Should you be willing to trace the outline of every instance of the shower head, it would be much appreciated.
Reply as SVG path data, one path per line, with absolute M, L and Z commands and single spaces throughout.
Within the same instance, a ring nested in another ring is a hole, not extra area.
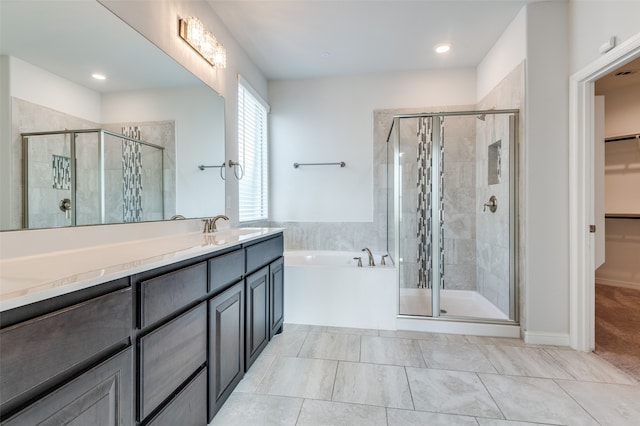
M 482 113 L 484 114 L 482 114 L 478 116 L 477 115 L 477 119 L 482 120 L 480 121 L 485 121 L 486 115 L 487 114 Z

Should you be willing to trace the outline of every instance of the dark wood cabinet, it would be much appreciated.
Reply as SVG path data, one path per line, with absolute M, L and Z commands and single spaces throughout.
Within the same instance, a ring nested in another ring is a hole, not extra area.
M 203 255 L 4 312 L 0 326 L 0 421 L 2 425 L 45 424 L 91 425 L 204 425 L 213 418 L 274 334 L 281 331 L 284 318 L 283 305 L 284 283 L 283 242 L 282 233 L 226 248 L 217 254 Z
M 78 376 L 68 383 L 52 391 L 1 424 L 8 426 L 34 425 L 38 424 L 57 425 L 99 426 L 106 425 L 131 425 L 133 420 L 132 376 L 133 364 L 132 349 L 130 347 Z
M 170 402 L 167 406 L 158 413 L 148 424 L 150 426 L 201 426 L 207 424 L 206 417 L 207 397 L 207 369 L 203 368 Z
M 139 313 L 139 328 L 146 327 L 174 313 L 182 308 L 204 296 L 207 292 L 207 265 L 204 261 L 160 276 L 141 281 L 139 285 L 139 296 L 140 300 Z
M 150 414 L 206 362 L 207 347 L 207 313 L 206 302 L 200 304 L 166 324 L 139 339 L 139 369 L 140 411 L 138 420 L 142 420 Z
M 250 273 L 261 267 L 266 265 L 283 255 L 284 240 L 282 235 L 278 235 L 255 243 L 250 243 L 246 248 L 246 272 Z
M 269 283 L 269 322 L 270 326 L 269 335 L 269 339 L 280 332 L 281 332 L 284 320 L 284 258 L 280 257 L 279 259 L 271 263 L 269 267 L 270 278 Z
M 0 330 L 0 395 L 2 395 L 2 417 L 20 408 L 24 403 L 38 397 L 47 389 L 55 387 L 89 366 L 92 362 L 98 362 L 118 349 L 128 345 L 132 320 L 131 313 L 132 301 L 131 288 L 126 288 L 48 313 Z
M 245 281 L 246 297 L 246 333 L 245 340 L 246 344 L 245 369 L 248 370 L 267 344 L 269 340 L 269 268 L 267 266 L 246 277 Z
M 244 374 L 245 332 L 245 303 L 244 282 L 241 281 L 209 301 L 209 420 L 211 420 L 231 393 Z

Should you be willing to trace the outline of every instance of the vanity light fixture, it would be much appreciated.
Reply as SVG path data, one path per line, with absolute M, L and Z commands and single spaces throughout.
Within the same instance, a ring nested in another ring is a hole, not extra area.
M 203 23 L 196 17 L 189 17 L 185 19 L 179 19 L 179 36 L 207 61 L 211 65 L 218 68 L 226 68 L 226 49 L 219 43 L 211 32 L 204 28 Z
M 435 46 L 434 50 L 438 53 L 441 54 L 449 52 L 451 48 L 451 45 L 449 44 L 440 44 L 436 46 Z

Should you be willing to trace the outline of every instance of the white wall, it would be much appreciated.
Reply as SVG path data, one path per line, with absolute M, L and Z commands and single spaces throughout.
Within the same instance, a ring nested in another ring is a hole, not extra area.
M 556 337 L 559 343 L 568 344 L 569 320 L 569 248 L 568 101 L 569 54 L 568 35 L 568 4 L 563 2 L 541 2 L 528 4 L 527 12 L 526 107 L 526 119 L 523 178 L 526 188 L 522 194 L 526 220 L 523 238 L 526 268 L 523 278 L 526 282 L 525 307 L 527 314 L 525 338 L 531 341 L 538 338 L 548 341 Z
M 10 96 L 18 98 L 77 117 L 98 123 L 101 122 L 100 109 L 100 94 L 56 75 L 15 57 L 9 57 L 9 84 Z
M 640 133 L 640 84 L 627 86 L 608 91 L 604 93 L 605 97 L 605 137 L 610 137 Z
M 481 100 L 501 81 L 526 58 L 526 32 L 527 28 L 526 13 L 526 7 L 523 7 L 498 40 L 483 59 L 477 67 L 477 101 Z
M 105 6 L 151 41 L 225 98 L 225 126 L 226 158 L 237 161 L 237 75 L 241 74 L 267 100 L 267 80 L 228 31 L 206 1 L 198 0 L 189 1 L 167 0 L 160 2 L 152 0 L 126 1 L 112 0 L 98 0 Z M 217 39 L 227 50 L 227 69 L 216 69 L 211 67 L 177 36 L 178 17 L 198 16 L 205 26 L 211 30 Z M 237 225 L 238 213 L 238 184 L 235 178 L 226 179 L 226 213 L 231 219 Z
M 410 108 L 471 104 L 475 103 L 475 70 L 430 71 L 302 80 L 282 80 L 269 82 L 269 96 L 271 104 L 271 216 L 274 221 L 327 222 L 373 222 L 373 172 L 373 147 L 373 111 L 377 109 Z M 346 161 L 345 169 L 334 166 L 293 168 L 293 162 L 333 162 Z
M 574 73 L 588 65 L 600 56 L 598 49 L 604 43 L 608 41 L 611 36 L 616 36 L 618 45 L 640 31 L 640 1 L 634 0 L 596 0 L 592 1 L 578 0 L 572 0 L 570 4 L 571 21 L 569 26 L 570 30 L 570 72 Z
M 103 95 L 103 123 L 175 120 L 176 154 L 176 213 L 188 217 L 214 216 L 224 212 L 224 181 L 220 178 L 219 169 L 208 169 L 201 171 L 196 167 L 201 164 L 220 165 L 224 160 L 224 102 L 216 93 L 206 88 L 195 87 L 108 94 Z M 171 154 L 169 160 L 175 159 Z

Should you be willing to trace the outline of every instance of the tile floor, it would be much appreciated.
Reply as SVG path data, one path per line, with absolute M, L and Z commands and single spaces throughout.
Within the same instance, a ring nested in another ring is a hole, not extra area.
M 527 345 L 517 339 L 481 337 L 412 332 L 367 330 L 285 324 L 283 333 L 272 340 L 214 419 L 211 425 L 298 425 L 387 425 L 465 425 L 498 426 L 540 424 L 565 425 L 640 425 L 640 383 L 598 356 L 559 347 Z

